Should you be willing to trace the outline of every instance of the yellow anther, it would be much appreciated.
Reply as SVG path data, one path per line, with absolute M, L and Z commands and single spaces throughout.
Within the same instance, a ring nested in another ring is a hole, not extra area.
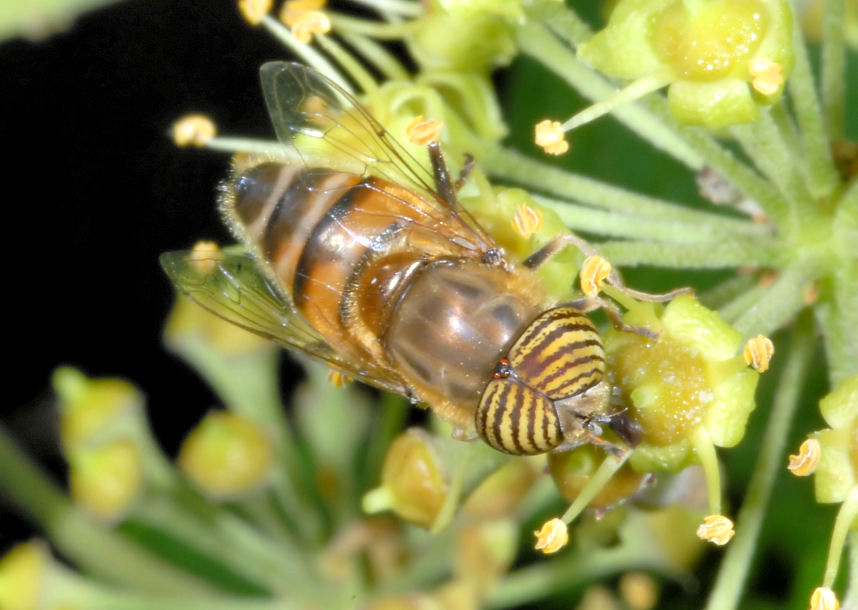
M 764 372 L 768 369 L 770 361 L 774 352 L 774 346 L 770 339 L 762 335 L 758 336 L 747 341 L 743 353 L 746 363 L 750 365 L 759 372 Z
M 523 203 L 521 203 L 518 207 L 512 220 L 512 226 L 516 232 L 526 239 L 539 231 L 542 225 L 543 218 L 540 210 L 533 208 Z
M 587 257 L 582 265 L 579 275 L 582 290 L 587 297 L 595 297 L 604 286 L 604 280 L 609 276 L 612 271 L 612 266 L 607 260 L 597 255 Z
M 336 387 L 341 387 L 352 381 L 352 378 L 340 372 L 341 371 L 332 370 L 329 372 L 328 379 L 329 383 Z
M 564 547 L 568 542 L 568 528 L 565 522 L 558 518 L 553 518 L 543 524 L 542 529 L 533 533 L 537 538 L 535 548 L 546 554 L 554 553 Z
M 565 135 L 560 122 L 547 119 L 538 123 L 535 127 L 535 143 L 542 148 L 548 153 L 554 155 L 560 155 L 568 151 L 569 145 L 565 138 Z
M 264 17 L 269 13 L 272 7 L 272 0 L 239 0 L 238 5 L 239 10 L 244 19 L 252 25 L 259 25 Z
M 755 59 L 750 63 L 749 72 L 753 77 L 752 86 L 759 93 L 766 96 L 776 94 L 779 90 L 784 81 L 781 65 L 767 56 L 762 56 Z
M 810 601 L 810 610 L 839 610 L 840 606 L 839 601 L 833 591 L 827 587 L 817 587 L 812 593 Z
M 425 146 L 433 142 L 437 142 L 444 125 L 441 121 L 427 119 L 422 115 L 416 115 L 408 124 L 405 129 L 409 140 L 414 144 L 420 146 Z
M 727 517 L 722 515 L 709 515 L 704 518 L 704 523 L 699 526 L 696 533 L 699 538 L 717 545 L 722 546 L 726 544 L 731 540 L 735 533 L 733 526 L 733 522 Z
M 171 136 L 175 144 L 180 147 L 191 146 L 199 147 L 203 146 L 216 135 L 217 130 L 215 124 L 208 116 L 201 114 L 189 114 L 179 119 L 173 123 L 171 130 Z
M 198 241 L 193 247 L 190 253 L 189 259 L 197 272 L 204 275 L 212 273 L 216 267 L 223 259 L 223 257 L 218 245 L 214 242 L 210 241 Z
M 293 34 L 298 41 L 305 44 L 311 42 L 313 34 L 325 34 L 329 32 L 331 28 L 330 20 L 324 12 L 320 11 L 306 11 L 300 15 L 290 27 Z
M 279 16 L 282 22 L 291 28 L 305 13 L 313 11 L 318 11 L 324 8 L 326 4 L 326 0 L 291 0 L 284 3 Z
M 820 442 L 816 439 L 807 439 L 800 446 L 798 455 L 790 455 L 789 458 L 788 470 L 796 476 L 808 476 L 814 472 L 820 460 L 821 451 Z

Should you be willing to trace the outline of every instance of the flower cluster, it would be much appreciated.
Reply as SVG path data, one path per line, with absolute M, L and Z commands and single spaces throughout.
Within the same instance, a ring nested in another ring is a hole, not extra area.
M 429 425 L 403 430 L 409 407 L 399 396 L 373 397 L 320 364 L 306 363 L 308 378 L 284 409 L 277 387 L 277 351 L 271 344 L 179 298 L 166 325 L 165 345 L 207 381 L 222 404 L 190 431 L 175 461 L 162 454 L 145 423 L 145 399 L 130 382 L 89 378 L 69 367 L 58 368 L 53 383 L 60 402 L 61 443 L 69 465 L 68 496 L 58 490 L 0 433 L 0 490 L 24 509 L 82 574 L 66 568 L 37 540 L 14 548 L 0 563 L 0 607 L 31 609 L 63 607 L 110 608 L 446 608 L 513 607 L 588 586 L 583 597 L 643 609 L 655 607 L 661 580 L 686 581 L 708 543 L 727 547 L 706 608 L 740 607 L 754 549 L 799 400 L 818 336 L 822 336 L 831 390 L 818 407 L 829 428 L 812 433 L 788 467 L 796 476 L 815 475 L 817 502 L 840 504 L 821 585 L 796 594 L 816 608 L 837 607 L 840 558 L 847 543 L 858 550 L 858 274 L 854 246 L 858 228 L 858 151 L 848 143 L 842 72 L 847 9 L 838 1 L 825 4 L 821 98 L 790 5 L 783 0 L 620 0 L 598 33 L 565 4 L 551 0 L 361 0 L 360 17 L 314 0 L 288 0 L 275 13 L 269 0 L 239 0 L 246 22 L 267 29 L 298 58 L 354 96 L 386 130 L 367 138 L 360 109 L 339 118 L 337 138 L 326 138 L 325 108 L 319 106 L 285 143 L 224 136 L 204 114 L 185 117 L 172 128 L 176 144 L 230 152 L 239 167 L 260 159 L 299 161 L 294 149 L 329 160 L 333 169 L 385 174 L 376 147 L 392 133 L 399 151 L 431 169 L 427 148 L 439 142 L 454 173 L 467 168 L 458 195 L 462 204 L 513 261 L 522 261 L 548 243 L 563 245 L 537 272 L 549 298 L 593 312 L 604 337 L 609 413 L 581 413 L 587 443 L 528 458 L 502 455 L 480 442 L 467 443 L 431 413 Z M 698 178 L 703 198 L 696 207 L 602 182 L 515 151 L 502 142 L 508 132 L 491 76 L 523 55 L 540 63 L 595 103 L 565 122 L 542 120 L 533 127 L 537 146 L 557 157 L 571 150 L 564 133 L 609 111 L 640 137 L 684 165 Z M 672 270 L 697 289 L 652 295 L 627 288 L 617 269 L 637 266 Z M 738 449 L 755 464 L 741 507 L 721 507 L 733 473 L 718 461 Z M 225 250 L 201 241 L 187 258 L 202 278 L 223 264 Z M 744 442 L 753 411 L 767 430 L 753 447 Z M 409 68 L 385 45 L 397 40 L 410 55 Z M 854 565 L 845 600 L 858 604 Z M 617 591 L 593 583 L 615 574 Z M 767 387 L 757 407 L 757 384 Z M 342 161 L 343 150 L 362 151 Z

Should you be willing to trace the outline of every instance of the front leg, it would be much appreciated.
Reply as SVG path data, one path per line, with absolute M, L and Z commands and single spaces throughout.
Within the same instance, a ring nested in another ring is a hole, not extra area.
M 594 247 L 585 240 L 571 233 L 565 233 L 557 236 L 527 258 L 523 263 L 526 268 L 537 269 L 569 245 L 574 245 L 588 257 L 599 256 Z M 665 293 L 648 293 L 639 291 L 626 287 L 619 273 L 611 266 L 607 279 L 609 283 L 631 297 L 637 300 L 651 302 L 667 302 L 680 295 L 692 292 L 690 288 L 681 288 Z

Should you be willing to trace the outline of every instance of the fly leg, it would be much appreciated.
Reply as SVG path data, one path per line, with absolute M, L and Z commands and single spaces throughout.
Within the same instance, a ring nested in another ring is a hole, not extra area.
M 523 262 L 524 266 L 535 270 L 569 245 L 573 245 L 589 257 L 598 256 L 596 250 L 585 240 L 571 233 L 565 233 L 556 237 L 531 255 Z M 619 309 L 613 302 L 596 295 L 567 303 L 586 313 L 599 308 L 603 309 L 615 328 L 628 332 L 632 332 L 651 338 L 657 338 L 657 334 L 647 328 L 632 326 L 624 323 Z M 606 279 L 613 286 L 630 297 L 640 301 L 655 302 L 666 302 L 682 294 L 687 294 L 693 291 L 689 288 L 681 288 L 665 293 L 655 294 L 638 291 L 627 287 L 617 271 L 612 266 Z

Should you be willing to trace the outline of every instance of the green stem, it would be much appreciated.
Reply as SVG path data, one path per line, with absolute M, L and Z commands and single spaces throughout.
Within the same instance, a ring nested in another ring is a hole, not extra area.
M 764 291 L 761 299 L 746 311 L 733 325 L 738 330 L 746 336 L 761 334 L 769 336 L 784 325 L 802 309 L 806 306 L 804 296 L 806 289 L 810 287 L 814 278 L 811 265 L 796 265 L 789 268 L 779 275 L 775 282 Z
M 728 546 L 705 610 L 727 610 L 740 607 L 739 602 L 754 554 L 756 543 L 776 477 L 785 465 L 785 448 L 791 423 L 799 402 L 803 382 L 814 347 L 812 324 L 808 315 L 796 324 L 791 338 L 790 347 L 780 380 L 750 483 L 747 488 L 744 502 L 737 518 L 736 535 Z
M 419 22 L 415 20 L 398 23 L 387 23 L 349 16 L 344 14 L 331 11 L 327 11 L 334 30 L 338 32 L 366 35 L 379 40 L 397 40 L 406 38 L 414 33 L 419 26 Z
M 211 387 L 229 409 L 263 426 L 272 436 L 279 461 L 282 466 L 274 470 L 273 489 L 292 521 L 301 524 L 301 531 L 295 533 L 304 540 L 316 540 L 322 526 L 318 514 L 306 503 L 307 491 L 299 487 L 301 460 L 297 452 L 295 436 L 291 426 L 284 414 L 277 383 L 277 348 L 267 346 L 258 350 L 240 354 L 226 355 L 215 349 L 206 341 L 188 339 L 174 342 L 170 347 L 184 358 Z
M 838 513 L 832 533 L 823 581 L 823 586 L 832 588 L 839 569 L 840 561 L 849 531 L 854 528 L 858 517 L 858 484 L 856 484 L 844 500 Z
M 632 450 L 626 450 L 620 457 L 610 454 L 606 456 L 596 471 L 592 474 L 584 487 L 560 519 L 569 525 L 603 489 L 616 472 L 623 466 L 632 454 Z
M 214 509 L 207 515 L 189 511 L 162 494 L 153 494 L 145 498 L 130 517 L 140 523 L 167 533 L 191 547 L 203 552 L 241 576 L 260 583 L 273 592 L 289 590 L 296 585 L 307 586 L 307 575 L 300 559 L 291 547 L 277 547 L 251 526 L 227 511 Z
M 829 137 L 834 140 L 842 137 L 844 132 L 844 114 L 846 83 L 846 57 L 844 41 L 844 23 L 845 5 L 843 0 L 825 0 L 822 19 L 821 84 L 823 115 L 827 123 L 827 129 Z
M 345 32 L 339 33 L 345 41 L 366 59 L 383 74 L 384 80 L 399 81 L 403 81 L 409 79 L 410 77 L 407 71 L 392 53 L 372 39 L 362 35 Z
M 741 220 L 703 211 L 690 209 L 682 204 L 636 193 L 620 187 L 561 169 L 528 157 L 518 152 L 492 145 L 487 145 L 472 151 L 480 161 L 481 167 L 496 178 L 559 197 L 565 201 L 573 193 L 575 200 L 601 209 L 624 213 L 653 221 L 664 221 L 667 217 L 673 221 L 706 226 L 709 230 L 728 235 L 738 235 L 756 239 L 764 238 L 770 231 L 765 227 Z M 544 199 L 545 203 L 561 214 L 565 205 L 563 201 Z
M 321 34 L 315 36 L 315 42 L 334 59 L 344 69 L 347 74 L 353 78 L 362 92 L 369 94 L 377 91 L 379 85 L 374 78 L 367 70 L 351 53 L 347 51 L 333 38 L 326 35 Z
M 5 429 L 0 426 L 0 494 L 41 527 L 59 550 L 82 568 L 123 584 L 162 593 L 206 594 L 215 592 L 211 586 L 140 549 L 123 537 L 97 524 L 70 501 L 36 464 L 25 456 Z
M 537 564 L 512 571 L 503 577 L 493 588 L 484 602 L 484 608 L 495 609 L 520 607 L 535 600 L 544 599 L 565 590 L 581 587 L 590 582 L 635 569 L 654 569 L 672 575 L 672 570 L 660 561 L 650 542 L 640 539 L 610 548 L 584 552 L 572 552 L 553 560 L 541 560 Z
M 50 572 L 43 595 L 45 606 L 38 607 L 65 608 L 86 608 L 86 610 L 150 610 L 154 608 L 161 608 L 173 610 L 295 610 L 299 606 L 283 599 L 204 595 L 194 596 L 186 592 L 173 595 L 126 590 L 118 587 L 102 584 L 81 576 L 60 565 L 55 564 L 50 566 Z
M 792 73 L 788 80 L 790 95 L 796 117 L 803 136 L 810 192 L 815 197 L 821 199 L 828 198 L 839 184 L 840 180 L 832 159 L 829 140 L 814 83 L 813 74 L 800 26 L 793 28 L 793 47 L 795 59 L 795 65 Z M 794 19 L 799 23 L 795 16 L 794 2 L 792 2 Z
M 843 600 L 843 608 L 858 608 L 858 530 L 850 532 L 848 539 L 849 555 L 848 577 L 847 581 L 848 585 L 846 594 Z
M 698 295 L 698 299 L 710 309 L 717 309 L 721 310 L 731 302 L 753 288 L 758 283 L 758 279 L 755 274 L 749 273 L 738 273 L 703 293 Z M 718 312 L 724 317 L 723 311 Z
M 582 63 L 568 47 L 562 43 L 543 25 L 528 22 L 517 29 L 517 41 L 522 51 L 537 60 L 590 100 L 597 101 L 615 93 L 616 87 L 606 79 Z M 659 119 L 637 104 L 631 104 L 614 110 L 613 115 L 621 122 L 656 148 L 664 151 L 694 170 L 700 170 L 703 165 L 703 160 L 699 154 L 680 139 L 673 130 L 668 127 Z
M 359 4 L 376 11 L 393 13 L 405 17 L 410 17 L 414 18 L 419 17 L 424 10 L 420 3 L 415 2 L 408 0 L 350 0 L 354 4 Z
M 785 153 L 793 164 L 797 163 L 802 164 L 801 160 L 803 156 L 803 146 L 798 131 L 793 118 L 788 109 L 784 99 L 782 99 L 769 110 L 771 117 L 787 149 Z
M 233 154 L 238 152 L 253 153 L 269 156 L 273 158 L 282 158 L 287 161 L 286 155 L 291 152 L 287 147 L 273 140 L 261 140 L 239 137 L 217 136 L 206 142 L 204 147 L 211 150 Z M 297 162 L 300 158 L 295 154 L 295 159 Z
M 745 265 L 771 266 L 779 258 L 776 246 L 763 247 L 759 244 L 749 244 L 744 240 L 738 239 L 731 241 L 725 241 L 715 244 L 669 244 L 635 241 L 610 241 L 599 244 L 599 252 L 616 266 L 628 266 L 649 265 L 679 269 L 720 269 Z
M 407 563 L 401 572 L 397 574 L 396 578 L 380 583 L 375 593 L 379 596 L 388 596 L 408 594 L 424 589 L 429 585 L 437 583 L 440 579 L 449 574 L 451 558 L 455 556 L 455 545 L 457 533 L 457 528 L 451 527 L 437 534 L 431 534 L 427 532 L 414 532 L 416 538 L 412 538 L 411 548 L 413 560 Z
M 651 113 L 661 117 L 663 121 L 676 125 L 677 135 L 703 158 L 707 164 L 761 207 L 765 209 L 778 209 L 784 206 L 783 197 L 773 185 L 762 178 L 748 166 L 735 158 L 733 154 L 722 146 L 710 136 L 708 131 L 698 127 L 680 126 L 672 117 L 666 100 L 659 96 L 651 96 L 638 103 L 646 106 Z
M 767 289 L 767 288 L 757 283 L 744 292 L 736 296 L 728 302 L 719 307 L 719 314 L 728 323 L 733 324 L 749 310 L 754 305 L 761 300 Z
M 350 93 L 354 93 L 351 86 L 334 65 L 312 45 L 303 43 L 297 40 L 289 28 L 270 15 L 266 15 L 263 19 L 262 24 L 274 37 L 305 63 L 311 66 L 334 81 Z
M 776 204 L 776 207 L 761 204 L 762 209 L 772 218 L 774 226 L 787 235 L 794 235 L 798 229 L 797 209 L 800 203 L 808 205 L 810 197 L 801 178 L 801 172 L 796 163 L 804 160 L 791 157 L 789 147 L 783 138 L 769 112 L 763 110 L 758 120 L 751 124 L 734 126 L 729 130 L 740 144 L 745 152 L 756 165 L 780 191 L 783 197 L 766 203 Z
M 699 216 L 714 219 L 712 225 L 701 218 L 697 222 L 681 221 L 671 215 L 658 218 L 601 210 L 535 195 L 533 200 L 555 211 L 566 226 L 573 230 L 587 232 L 608 237 L 620 237 L 645 241 L 694 244 L 717 243 L 735 236 L 735 232 L 722 229 L 721 225 L 733 222 L 749 232 L 763 232 L 763 228 L 748 222 L 737 221 L 699 212 Z
M 704 471 L 706 482 L 708 509 L 708 515 L 722 515 L 722 507 L 721 472 L 716 449 L 705 427 L 701 425 L 693 436 L 692 441 L 697 460 Z
M 853 265 L 841 267 L 835 270 L 832 277 L 823 284 L 829 295 L 815 306 L 814 310 L 823 334 L 829 378 L 832 387 L 836 387 L 842 381 L 858 373 L 858 267 Z
M 558 36 L 573 47 L 577 47 L 588 40 L 592 35 L 592 30 L 588 24 L 579 17 L 575 11 L 563 3 L 552 0 L 533 0 L 526 9 L 528 18 L 541 22 L 547 26 Z

